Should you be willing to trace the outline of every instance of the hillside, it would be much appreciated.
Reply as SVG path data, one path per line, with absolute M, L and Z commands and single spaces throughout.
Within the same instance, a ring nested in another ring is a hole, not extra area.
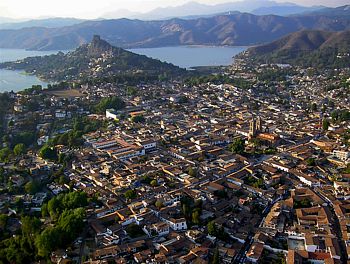
M 177 75 L 185 72 L 185 70 L 171 64 L 163 62 L 130 52 L 123 49 L 111 46 L 108 42 L 102 40 L 99 36 L 95 35 L 90 43 L 82 45 L 75 50 L 66 54 L 60 52 L 54 55 L 30 57 L 18 61 L 1 63 L 0 68 L 5 68 L 13 70 L 25 70 L 27 73 L 34 74 L 46 80 L 53 80 L 57 81 L 93 78 L 103 78 L 116 75 L 143 73 L 148 74 L 160 74 Z
M 264 63 L 288 63 L 303 66 L 326 67 L 348 67 L 350 64 L 349 48 L 350 50 L 350 31 L 334 32 L 305 30 L 290 34 L 276 41 L 267 44 L 254 47 L 248 49 L 246 55 L 257 62 Z
M 259 16 L 246 13 L 234 13 L 234 14 L 186 20 L 182 19 L 175 19 L 159 21 L 147 21 L 124 19 L 93 21 L 88 21 L 70 26 L 50 29 L 41 27 L 36 27 L 13 30 L 0 30 L 0 48 L 18 48 L 38 50 L 62 50 L 71 49 L 90 41 L 95 34 L 99 35 L 113 45 L 125 48 L 170 46 L 183 45 L 254 45 L 272 41 L 290 33 L 305 29 L 332 31 L 340 31 L 350 29 L 350 17 L 341 17 L 336 20 L 328 16 L 320 16 L 312 15 L 289 17 L 270 15 Z

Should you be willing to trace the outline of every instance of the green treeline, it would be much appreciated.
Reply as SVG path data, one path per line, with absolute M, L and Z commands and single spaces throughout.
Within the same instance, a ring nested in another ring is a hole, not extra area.
M 29 263 L 43 259 L 48 259 L 51 252 L 59 248 L 65 248 L 81 233 L 84 227 L 85 211 L 83 207 L 87 206 L 88 202 L 86 193 L 82 192 L 69 192 L 71 193 L 61 194 L 53 198 L 42 206 L 42 214 L 44 218 L 52 222 L 44 227 L 43 222 L 36 217 L 26 216 L 21 217 L 20 221 L 21 225 L 21 229 L 19 233 L 14 236 L 9 236 L 7 231 L 8 219 L 8 215 L 0 215 L 0 233 L 1 237 L 0 248 L 0 263 L 14 263 L 18 264 L 25 263 Z

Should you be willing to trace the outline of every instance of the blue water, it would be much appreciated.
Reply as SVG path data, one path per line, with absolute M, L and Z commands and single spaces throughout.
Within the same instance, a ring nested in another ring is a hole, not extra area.
M 211 66 L 230 65 L 233 61 L 232 57 L 237 54 L 247 49 L 244 47 L 214 47 L 192 46 L 179 46 L 177 47 L 147 48 L 135 49 L 130 49 L 132 52 L 168 62 L 181 67 L 186 68 L 197 66 Z M 12 71 L 0 69 L 0 92 L 7 91 L 19 91 L 37 84 L 45 86 L 48 84 L 34 76 L 26 75 L 19 71 Z M 0 62 L 12 61 L 32 56 L 42 56 L 56 53 L 59 51 L 30 51 L 19 49 L 0 49 Z
M 15 91 L 15 92 L 29 88 L 33 85 L 41 85 L 46 88 L 47 84 L 47 83 L 40 80 L 35 76 L 31 75 L 26 75 L 22 73 L 24 72 L 8 70 L 0 69 L 0 92 L 9 91 Z
M 171 63 L 178 66 L 185 68 L 190 68 L 196 66 L 213 66 L 230 65 L 233 61 L 232 57 L 243 51 L 247 49 L 247 47 L 221 47 L 193 46 L 180 46 L 176 47 L 147 48 L 134 49 L 130 49 L 130 51 L 150 57 Z
M 38 79 L 36 76 L 29 75 L 25 75 L 22 71 L 15 71 L 0 69 L 0 92 L 9 91 L 19 91 L 30 87 L 33 85 L 40 85 L 45 86 L 48 84 Z M 57 53 L 57 51 L 29 51 L 21 49 L 0 49 L 0 62 L 13 61 L 27 57 L 34 56 L 42 56 Z

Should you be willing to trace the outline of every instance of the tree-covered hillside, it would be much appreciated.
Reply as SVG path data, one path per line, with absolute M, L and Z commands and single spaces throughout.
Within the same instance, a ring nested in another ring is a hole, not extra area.
M 126 74 L 143 72 L 147 74 L 167 74 L 171 76 L 183 73 L 185 70 L 171 64 L 163 62 L 130 52 L 121 48 L 111 46 L 110 44 L 103 40 L 99 36 L 95 36 L 90 44 L 85 44 L 81 46 L 74 51 L 66 53 L 60 52 L 53 55 L 30 57 L 18 61 L 12 62 L 1 63 L 0 68 L 5 68 L 15 70 L 25 70 L 27 73 L 34 74 L 46 80 L 53 80 L 57 81 L 68 80 L 74 80 L 90 78 L 96 78 L 112 76 L 118 74 Z

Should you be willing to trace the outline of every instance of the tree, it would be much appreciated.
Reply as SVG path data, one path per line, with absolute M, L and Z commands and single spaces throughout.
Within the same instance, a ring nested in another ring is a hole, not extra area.
M 41 213 L 43 218 L 44 216 L 44 218 L 48 216 L 49 216 L 48 207 L 49 206 L 45 203 L 44 203 L 41 208 Z
M 189 175 L 193 177 L 195 177 L 197 174 L 197 170 L 191 167 L 189 167 L 188 172 Z
M 344 174 L 350 174 L 350 164 L 347 165 L 347 166 L 343 171 Z
M 152 180 L 150 183 L 150 184 L 152 187 L 156 187 L 158 184 L 157 180 Z
M 42 257 L 47 257 L 54 250 L 59 247 L 65 246 L 71 243 L 76 236 L 83 230 L 84 224 L 85 212 L 83 208 L 78 208 L 76 209 L 68 210 L 64 210 L 60 216 L 55 226 L 50 226 L 44 229 L 42 233 L 35 238 L 35 244 L 38 250 L 38 255 Z
M 164 206 L 162 201 L 158 200 L 155 202 L 155 206 L 159 209 L 163 207 Z
M 145 176 L 142 176 L 140 181 L 142 182 L 140 183 L 146 184 L 150 184 L 152 180 L 152 178 L 151 178 L 147 175 L 143 175 Z
M 136 194 L 135 190 L 129 190 L 124 193 L 125 198 L 129 200 L 129 199 L 133 199 L 136 198 L 137 194 Z
M 73 209 L 86 206 L 87 204 L 87 195 L 85 192 L 79 191 L 75 191 L 77 192 L 72 192 L 58 196 L 58 197 L 60 200 L 63 208 L 69 209 Z
M 9 128 L 10 127 L 13 127 L 14 125 L 14 121 L 12 120 L 11 119 L 8 123 Z
M 213 264 L 219 264 L 220 262 L 220 257 L 218 248 L 216 248 L 214 252 L 212 263 Z
M 17 134 L 13 137 L 12 144 L 14 145 L 18 145 L 16 144 L 22 143 L 26 146 L 28 147 L 35 142 L 35 133 L 31 131 L 25 131 Z
M 312 206 L 312 204 L 310 200 L 306 198 L 303 199 L 299 201 L 295 200 L 297 201 L 294 201 L 294 205 L 292 206 L 296 209 L 301 208 L 307 208 Z
M 39 181 L 35 180 L 31 181 L 30 181 L 26 183 L 24 187 L 26 192 L 26 193 L 30 194 L 34 194 L 36 193 L 40 190 L 41 186 Z
M 253 138 L 252 140 L 251 138 L 251 143 L 252 143 L 254 147 L 259 148 L 261 145 L 261 141 L 257 138 Z
M 143 232 L 141 227 L 134 223 L 131 224 L 126 227 L 126 230 L 129 236 L 132 238 L 138 237 L 144 234 L 144 232 Z
M 61 175 L 58 180 L 58 183 L 62 185 L 68 183 L 69 182 L 65 176 L 63 175 Z
M 137 95 L 137 91 L 136 87 L 130 86 L 128 86 L 127 89 L 127 95 L 129 96 L 133 96 Z
M 145 120 L 144 116 L 140 115 L 135 115 L 137 116 L 133 116 L 131 119 L 132 122 L 137 123 L 143 123 Z
M 8 161 L 11 154 L 11 150 L 7 147 L 0 150 L 0 161 L 5 162 L 7 162 Z
M 199 224 L 200 222 L 200 210 L 194 210 L 192 213 L 192 222 L 195 224 Z
M 279 253 L 277 254 L 278 260 L 277 259 L 278 262 L 277 263 L 283 264 L 287 264 L 286 258 L 283 253 Z
M 311 110 L 312 112 L 316 112 L 317 111 L 317 107 L 318 108 L 316 103 L 313 103 L 311 106 Z
M 314 158 L 309 158 L 307 159 L 306 160 L 306 164 L 309 166 L 315 166 L 316 162 Z
M 49 214 L 52 219 L 55 219 L 58 214 L 59 214 L 60 210 L 60 205 L 61 205 L 59 200 L 55 197 L 48 201 L 47 208 Z
M 34 241 L 35 236 L 40 232 L 41 223 L 39 219 L 35 217 L 25 216 L 21 218 L 22 228 L 22 235 L 27 238 L 30 242 Z
M 330 123 L 328 119 L 324 119 L 322 123 L 322 127 L 324 131 L 327 131 L 329 127 Z
M 34 248 L 30 248 L 30 245 L 28 245 L 28 239 L 20 235 L 16 235 L 8 239 L 1 241 L 0 254 L 0 263 L 14 263 L 18 264 L 31 263 L 34 261 Z
M 188 218 L 188 216 L 191 216 L 191 211 L 190 207 L 188 203 L 183 203 L 182 206 L 182 211 L 185 217 Z
M 38 250 L 38 255 L 42 257 L 48 257 L 51 252 L 56 248 L 57 244 L 59 241 L 60 234 L 60 230 L 58 228 L 54 227 L 47 227 L 40 235 L 39 234 L 35 240 L 35 244 Z
M 235 139 L 233 143 L 230 146 L 230 150 L 234 153 L 240 154 L 244 153 L 245 149 L 245 143 L 243 139 L 239 138 L 240 139 Z
M 22 143 L 20 143 L 16 145 L 15 146 L 13 150 L 14 154 L 17 156 L 24 154 L 26 149 L 25 145 Z
M 55 148 L 46 145 L 42 147 L 39 152 L 39 156 L 44 159 L 53 160 L 57 160 L 58 156 L 57 157 L 57 152 Z
M 117 97 L 114 96 L 114 97 L 103 98 L 95 107 L 95 111 L 98 113 L 105 113 L 106 110 L 112 108 L 116 110 L 119 110 L 125 107 L 125 103 L 121 98 Z
M 8 218 L 9 217 L 5 214 L 0 214 L 0 229 L 5 229 L 7 224 Z
M 186 96 L 182 95 L 184 96 L 180 96 L 178 103 L 179 101 L 179 104 L 184 104 L 189 102 L 189 100 Z
M 216 225 L 214 221 L 210 221 L 209 223 L 208 221 L 207 228 L 209 235 L 216 236 L 217 234 L 217 230 Z
M 60 216 L 57 223 L 57 226 L 60 230 L 62 234 L 61 235 L 61 244 L 62 242 L 64 246 L 65 245 L 71 241 L 82 231 L 83 227 L 83 221 L 85 216 L 85 212 L 83 208 L 76 208 L 78 209 L 68 210 L 64 210 L 62 214 Z

